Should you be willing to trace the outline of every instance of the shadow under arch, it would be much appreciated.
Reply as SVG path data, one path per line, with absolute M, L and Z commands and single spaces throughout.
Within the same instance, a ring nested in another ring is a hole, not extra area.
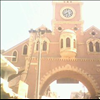
M 58 67 L 54 69 L 53 69 L 45 74 L 42 78 L 41 80 L 40 87 L 40 96 L 42 96 L 45 92 L 46 88 L 54 81 L 61 78 L 66 78 L 67 77 L 75 79 L 79 81 L 85 85 L 89 92 L 91 96 L 91 98 L 95 98 L 98 91 L 97 91 L 96 87 L 96 83 L 94 79 L 93 80 L 92 76 L 87 73 L 83 70 L 77 67 L 72 66 L 68 64 L 66 66 Z

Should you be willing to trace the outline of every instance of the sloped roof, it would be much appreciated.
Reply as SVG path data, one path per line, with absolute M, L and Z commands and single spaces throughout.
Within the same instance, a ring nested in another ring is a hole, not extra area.
M 42 25 L 35 30 L 40 30 L 38 29 L 42 30 L 46 30 L 46 33 L 50 33 L 53 32 L 44 25 Z
M 28 37 L 27 39 L 21 42 L 16 45 L 5 51 L 3 51 L 5 52 L 1 54 L 4 54 L 15 48 L 20 45 L 24 43 L 30 39 Z
M 98 27 L 92 26 L 90 27 L 83 32 L 86 32 L 90 30 L 93 29 L 100 31 L 100 29 L 96 28 Z
M 46 29 L 48 28 L 44 25 L 41 25 L 41 26 L 36 29 L 36 30 L 41 29 Z

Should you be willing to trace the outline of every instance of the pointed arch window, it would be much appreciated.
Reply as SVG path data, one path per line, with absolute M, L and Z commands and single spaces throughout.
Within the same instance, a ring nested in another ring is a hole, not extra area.
M 76 48 L 76 42 L 74 38 L 73 43 L 73 47 Z
M 16 61 L 17 59 L 17 52 L 15 50 L 13 53 L 14 58 L 13 56 L 12 61 Z
M 93 52 L 93 43 L 91 41 L 89 44 L 89 51 L 92 52 Z
M 45 40 L 43 43 L 43 51 L 46 51 L 47 49 L 47 42 Z
M 23 55 L 27 55 L 27 51 L 28 49 L 27 45 L 24 45 L 23 50 Z
M 97 41 L 95 44 L 95 46 L 96 52 L 100 52 L 100 45 Z
M 63 48 L 63 39 L 61 39 L 61 48 Z
M 66 38 L 66 47 L 70 47 L 70 38 Z
M 36 47 L 36 51 L 40 50 L 39 49 L 39 41 L 37 41 Z

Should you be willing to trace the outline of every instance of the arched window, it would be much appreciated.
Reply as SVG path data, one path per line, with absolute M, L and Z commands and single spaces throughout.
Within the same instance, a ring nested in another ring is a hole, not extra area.
M 23 50 L 23 55 L 27 55 L 27 48 L 28 50 L 27 45 L 24 45 Z
M 95 44 L 96 52 L 100 52 L 100 45 L 97 41 Z
M 63 39 L 61 39 L 61 48 L 63 48 Z
M 13 56 L 12 61 L 16 61 L 17 59 L 17 52 L 15 50 L 13 53 L 14 58 Z
M 40 50 L 39 49 L 39 41 L 37 41 L 36 47 L 36 51 Z
M 73 43 L 73 47 L 76 48 L 76 42 L 74 38 Z
M 89 44 L 89 51 L 92 52 L 93 52 L 93 43 L 91 41 Z
M 43 51 L 46 51 L 47 49 L 47 42 L 45 40 L 43 43 Z
M 66 38 L 66 47 L 70 47 L 70 38 Z

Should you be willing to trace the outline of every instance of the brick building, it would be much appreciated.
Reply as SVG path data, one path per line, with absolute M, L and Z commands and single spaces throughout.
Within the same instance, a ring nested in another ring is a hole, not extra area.
M 50 83 L 56 80 L 63 78 L 72 78 L 77 80 L 83 83 L 87 88 L 91 96 L 91 98 L 96 98 L 100 92 L 100 29 L 99 29 L 94 26 L 93 26 L 89 28 L 85 31 L 83 31 L 84 23 L 83 19 L 82 18 L 82 5 L 83 3 L 79 1 L 63 1 L 57 2 L 59 1 L 54 1 L 52 2 L 53 8 L 53 18 L 51 22 L 52 22 L 52 31 L 50 30 L 44 26 L 42 26 L 35 30 L 32 29 L 28 32 L 30 33 L 30 37 L 29 38 L 8 50 L 3 53 L 3 55 L 14 56 L 16 57 L 14 58 L 6 58 L 17 67 L 25 68 L 25 70 L 21 75 L 21 76 L 12 81 L 11 84 L 18 82 L 18 80 L 21 80 L 25 82 L 29 85 L 28 96 L 28 98 L 35 98 L 36 84 L 36 78 L 38 58 L 39 45 L 40 41 L 39 32 L 41 35 L 41 60 L 40 81 L 40 96 L 42 96 L 45 92 Z M 13 84 L 14 88 L 18 87 L 18 84 Z

